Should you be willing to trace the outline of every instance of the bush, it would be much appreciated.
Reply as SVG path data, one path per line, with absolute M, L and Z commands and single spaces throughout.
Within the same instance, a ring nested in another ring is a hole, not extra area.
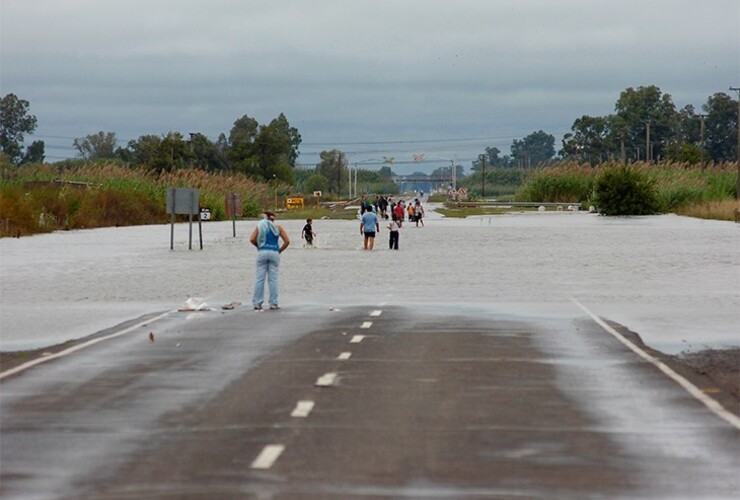
M 650 179 L 641 171 L 628 166 L 614 166 L 606 169 L 596 180 L 594 186 L 595 200 L 602 214 L 611 216 L 630 215 L 648 215 L 658 213 L 660 208 L 654 181 Z

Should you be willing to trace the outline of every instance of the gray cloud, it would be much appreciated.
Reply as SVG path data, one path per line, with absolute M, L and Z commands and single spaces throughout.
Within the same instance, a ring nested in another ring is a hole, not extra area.
M 115 132 L 122 141 L 151 133 L 199 131 L 213 137 L 228 131 L 236 118 L 248 113 L 263 124 L 283 112 L 304 137 L 300 161 L 313 164 L 319 151 L 336 146 L 353 154 L 381 150 L 400 157 L 424 149 L 467 160 L 492 144 L 507 152 L 510 142 L 541 128 L 559 140 L 581 114 L 610 114 L 621 90 L 653 83 L 672 95 L 677 106 L 701 106 L 711 94 L 740 83 L 739 6 L 735 0 L 619 1 L 476 1 L 399 0 L 239 1 L 188 2 L 184 1 L 4 0 L 0 8 L 0 83 L 3 95 L 11 91 L 28 100 L 39 121 L 36 137 L 46 140 L 49 160 L 73 155 L 72 139 L 102 130 Z M 452 141 L 422 142 L 431 139 L 457 139 Z M 387 142 L 371 146 L 356 143 Z

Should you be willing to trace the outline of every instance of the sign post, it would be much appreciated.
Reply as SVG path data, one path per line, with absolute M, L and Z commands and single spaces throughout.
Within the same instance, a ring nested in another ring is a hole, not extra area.
M 166 204 L 167 212 L 170 216 L 171 229 L 170 232 L 170 249 L 174 250 L 174 226 L 176 214 L 188 214 L 189 218 L 189 249 L 192 250 L 192 223 L 193 215 L 197 214 L 198 218 L 200 241 L 200 249 L 202 250 L 203 246 L 202 237 L 202 231 L 199 206 L 199 192 L 197 189 L 181 188 L 169 188 L 167 192 L 167 202 Z
M 241 199 L 240 194 L 236 192 L 232 192 L 227 194 L 225 200 L 227 217 L 230 217 L 232 220 L 232 227 L 233 237 L 236 237 L 236 224 L 235 224 L 237 215 L 241 217 Z

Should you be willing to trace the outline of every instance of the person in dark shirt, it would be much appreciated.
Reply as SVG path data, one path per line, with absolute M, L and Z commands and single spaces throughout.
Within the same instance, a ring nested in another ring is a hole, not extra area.
M 306 247 L 313 247 L 313 239 L 316 234 L 312 229 L 312 218 L 306 219 L 306 223 L 303 228 L 301 237 L 306 241 Z

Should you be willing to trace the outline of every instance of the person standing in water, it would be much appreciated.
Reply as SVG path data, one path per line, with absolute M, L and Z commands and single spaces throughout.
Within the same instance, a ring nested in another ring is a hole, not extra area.
M 260 221 L 251 234 L 250 241 L 257 249 L 255 281 L 252 302 L 255 310 L 262 310 L 265 282 L 267 278 L 269 289 L 269 306 L 271 310 L 279 309 L 278 280 L 278 275 L 280 260 L 280 254 L 290 245 L 290 239 L 282 226 L 275 224 L 275 216 L 273 212 L 266 211 L 264 219 Z
M 389 249 L 394 250 L 399 250 L 399 225 L 395 220 L 391 220 L 387 227 L 389 230 Z
M 361 218 L 360 228 L 360 232 L 364 237 L 364 250 L 372 250 L 374 247 L 374 240 L 377 232 L 379 232 L 379 223 L 376 214 L 370 209 L 363 214 Z

